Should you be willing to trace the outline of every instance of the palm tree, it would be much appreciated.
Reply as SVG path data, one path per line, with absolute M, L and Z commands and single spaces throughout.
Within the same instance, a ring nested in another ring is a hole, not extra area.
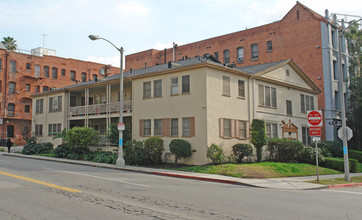
M 13 39 L 15 38 L 13 38 L 9 36 L 10 37 L 3 37 L 3 41 L 0 42 L 5 46 L 5 47 L 7 50 L 12 52 L 16 50 L 17 48 L 16 40 Z

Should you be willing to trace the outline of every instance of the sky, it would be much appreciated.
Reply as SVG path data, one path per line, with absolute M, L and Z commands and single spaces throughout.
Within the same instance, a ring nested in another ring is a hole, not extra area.
M 120 67 L 120 54 L 113 46 L 103 40 L 91 41 L 87 36 L 94 34 L 107 39 L 117 46 L 125 48 L 125 55 L 147 50 L 152 48 L 161 50 L 165 48 L 171 48 L 173 42 L 181 45 L 230 33 L 274 22 L 282 19 L 285 14 L 297 3 L 292 0 L 0 0 L 0 39 L 9 36 L 14 38 L 17 42 L 18 48 L 25 51 L 29 51 L 34 48 L 43 47 L 56 50 L 56 55 L 61 57 L 92 61 Z M 326 8 L 331 13 L 335 13 L 362 16 L 362 5 L 359 0 L 300 0 L 301 3 L 323 16 Z

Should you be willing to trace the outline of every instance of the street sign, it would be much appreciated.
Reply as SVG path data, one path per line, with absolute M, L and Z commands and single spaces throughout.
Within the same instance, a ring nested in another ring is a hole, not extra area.
M 353 136 L 353 131 L 348 127 L 346 127 L 346 133 L 347 141 L 349 141 Z M 340 128 L 338 131 L 338 137 L 343 140 L 343 128 Z
M 320 137 L 319 136 L 316 136 L 312 137 L 313 142 L 320 142 Z
M 310 136 L 321 136 L 321 127 L 309 127 L 309 130 Z
M 322 111 L 320 110 L 315 110 L 311 111 L 307 111 L 307 115 L 308 125 L 310 127 L 321 127 L 323 123 L 322 122 Z
M 342 121 L 332 121 L 328 123 L 330 124 L 328 125 L 332 125 L 341 126 L 342 125 Z
M 121 130 L 124 131 L 125 129 L 125 123 L 118 123 L 118 130 L 121 131 Z

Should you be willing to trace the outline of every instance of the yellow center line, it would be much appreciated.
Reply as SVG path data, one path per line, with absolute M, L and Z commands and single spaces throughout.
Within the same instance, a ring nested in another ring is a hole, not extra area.
M 0 174 L 3 175 L 15 178 L 20 179 L 31 182 L 43 185 L 54 188 L 64 190 L 70 192 L 83 192 L 78 190 L 65 187 L 59 186 L 54 184 L 41 181 L 32 179 L 26 177 L 18 176 L 13 174 L 2 172 L 0 170 Z

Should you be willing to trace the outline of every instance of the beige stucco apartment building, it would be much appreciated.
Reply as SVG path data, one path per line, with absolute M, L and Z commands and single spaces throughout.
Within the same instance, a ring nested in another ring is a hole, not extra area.
M 180 162 L 187 164 L 205 164 L 210 162 L 206 156 L 207 147 L 214 143 L 223 147 L 227 154 L 231 153 L 232 146 L 237 143 L 250 143 L 250 123 L 255 118 L 266 120 L 267 135 L 271 137 L 290 138 L 299 140 L 306 144 L 310 141 L 307 125 L 306 112 L 317 107 L 317 95 L 321 92 L 292 60 L 288 60 L 265 64 L 238 68 L 225 66 L 217 62 L 212 56 L 202 58 L 195 58 L 126 72 L 124 80 L 124 121 L 132 127 L 132 138 L 136 140 L 143 140 L 152 136 L 160 136 L 164 141 L 166 151 L 162 158 L 167 162 L 174 161 L 168 147 L 171 140 L 175 138 L 183 138 L 191 143 L 193 152 L 191 157 Z M 100 80 L 87 82 L 40 94 L 34 95 L 33 116 L 32 130 L 37 137 L 39 142 L 53 142 L 56 146 L 61 140 L 52 140 L 51 132 L 59 132 L 64 128 L 68 129 L 77 126 L 88 126 L 94 128 L 104 135 L 110 123 L 117 123 L 119 115 L 119 75 L 114 75 Z

